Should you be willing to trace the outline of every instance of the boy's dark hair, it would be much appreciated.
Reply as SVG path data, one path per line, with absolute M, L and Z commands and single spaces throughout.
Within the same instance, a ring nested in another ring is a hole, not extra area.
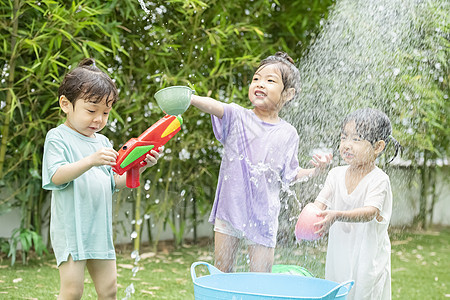
M 388 161 L 390 162 L 396 157 L 401 147 L 399 143 L 392 135 L 392 130 L 391 123 L 389 119 L 386 114 L 379 110 L 370 108 L 363 108 L 355 111 L 347 115 L 344 119 L 341 126 L 341 131 L 343 132 L 345 127 L 349 122 L 354 121 L 357 134 L 363 139 L 368 141 L 372 144 L 378 141 L 383 140 L 386 144 L 385 149 L 392 140 L 396 151 L 393 157 Z
M 279 51 L 273 55 L 269 56 L 261 61 L 257 69 L 258 70 L 263 67 L 270 64 L 277 64 L 282 77 L 282 81 L 284 86 L 284 90 L 291 88 L 295 88 L 295 95 L 297 95 L 299 91 L 300 83 L 300 73 L 296 66 L 295 67 L 294 61 L 287 53 Z
M 78 99 L 83 99 L 95 103 L 99 103 L 106 97 L 106 106 L 112 106 L 117 100 L 118 96 L 118 92 L 115 84 L 109 76 L 98 68 L 95 64 L 95 60 L 92 58 L 86 58 L 81 61 L 77 67 L 66 74 L 59 88 L 58 95 L 59 93 L 58 99 L 63 95 L 74 105 Z

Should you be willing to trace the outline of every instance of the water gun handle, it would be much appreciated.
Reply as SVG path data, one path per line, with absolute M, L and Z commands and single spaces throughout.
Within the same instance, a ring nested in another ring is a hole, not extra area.
M 140 184 L 140 173 L 139 171 L 140 167 L 133 167 L 126 172 L 126 186 L 130 188 L 135 188 L 139 186 Z

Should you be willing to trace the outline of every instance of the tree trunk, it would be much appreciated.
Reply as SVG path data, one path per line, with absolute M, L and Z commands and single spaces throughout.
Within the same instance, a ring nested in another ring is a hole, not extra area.
M 194 196 L 192 203 L 193 201 L 192 223 L 193 221 L 193 240 L 196 245 L 197 241 L 197 212 L 196 201 L 196 197 Z
M 148 218 L 147 221 L 147 228 L 148 240 L 150 245 L 153 245 L 153 240 L 151 228 L 152 228 L 151 223 L 151 218 Z
M 421 229 L 426 229 L 427 204 L 427 198 L 429 187 L 429 169 L 427 165 L 428 161 L 428 151 L 424 151 L 424 159 L 423 164 L 421 168 L 421 186 L 419 204 L 419 211 L 417 219 L 417 226 Z
M 436 166 L 433 166 L 429 171 L 430 182 L 431 186 L 430 197 L 431 195 L 431 201 L 430 206 L 428 212 L 428 226 L 432 226 L 433 222 L 433 218 L 434 208 L 437 198 L 437 193 L 436 188 L 437 182 L 436 177 L 437 179 L 436 172 L 437 174 Z
M 136 194 L 135 213 L 135 222 L 134 229 L 137 234 L 136 238 L 134 240 L 134 250 L 135 250 L 139 251 L 140 247 L 140 239 L 141 229 L 140 231 L 141 226 L 139 221 L 140 219 L 140 211 L 142 194 L 141 192 L 142 188 L 141 184 L 140 186 L 136 188 Z

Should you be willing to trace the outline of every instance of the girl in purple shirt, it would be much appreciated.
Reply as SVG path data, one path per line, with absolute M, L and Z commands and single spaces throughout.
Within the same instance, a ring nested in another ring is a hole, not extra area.
M 314 155 L 311 161 L 315 168 L 303 169 L 299 167 L 298 158 L 299 137 L 295 128 L 279 117 L 279 112 L 285 104 L 295 98 L 299 83 L 299 72 L 292 59 L 285 52 L 279 52 L 262 60 L 253 76 L 248 95 L 254 109 L 246 109 L 236 104 L 226 104 L 210 98 L 193 95 L 190 103 L 205 112 L 211 114 L 214 133 L 216 137 L 223 145 L 224 149 L 214 204 L 209 221 L 215 224 L 215 265 L 222 271 L 232 273 L 239 242 L 244 239 L 248 244 L 251 272 L 270 272 L 273 264 L 280 207 L 279 195 L 282 184 L 291 182 L 303 177 L 314 175 L 331 161 L 331 155 Z

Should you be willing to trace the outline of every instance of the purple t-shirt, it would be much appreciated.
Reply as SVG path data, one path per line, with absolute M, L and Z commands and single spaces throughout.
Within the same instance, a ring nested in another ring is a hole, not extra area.
M 222 120 L 212 115 L 212 123 L 215 136 L 222 144 L 224 148 L 215 199 L 209 220 L 212 224 L 218 218 L 230 222 L 234 228 L 242 232 L 245 237 L 254 242 L 269 247 L 275 247 L 278 227 L 278 217 L 280 209 L 280 200 L 279 196 L 282 182 L 287 184 L 294 180 L 299 170 L 298 155 L 299 138 L 296 129 L 291 125 L 283 120 L 275 124 L 267 123 L 258 118 L 253 111 L 244 108 L 236 104 L 224 104 L 224 113 Z

